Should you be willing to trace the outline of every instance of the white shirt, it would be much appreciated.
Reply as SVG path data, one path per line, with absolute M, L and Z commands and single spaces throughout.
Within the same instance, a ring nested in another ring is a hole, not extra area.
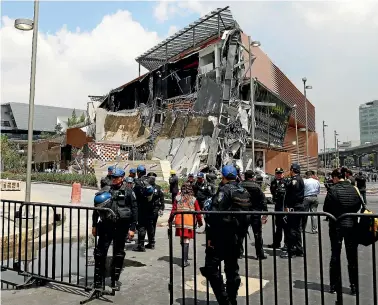
M 307 178 L 309 179 L 305 179 L 304 182 L 305 187 L 304 194 L 305 197 L 311 196 L 315 196 L 319 194 L 320 192 L 320 185 L 319 181 L 313 178 Z

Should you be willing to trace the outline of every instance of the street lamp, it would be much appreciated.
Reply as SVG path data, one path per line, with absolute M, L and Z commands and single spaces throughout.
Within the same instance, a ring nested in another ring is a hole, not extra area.
M 258 41 L 251 41 L 251 37 L 249 36 L 248 35 L 249 57 L 249 67 L 250 89 L 250 95 L 251 117 L 251 132 L 250 130 L 251 136 L 251 148 L 252 168 L 253 172 L 255 169 L 255 160 L 254 149 L 255 127 L 255 119 L 254 88 L 254 80 L 252 76 L 252 67 L 253 61 L 251 47 L 258 47 L 262 44 Z
M 28 129 L 28 136 L 27 159 L 26 187 L 25 194 L 25 202 L 30 202 L 31 192 L 31 182 L 32 160 L 33 131 L 34 109 L 35 86 L 36 64 L 37 46 L 38 30 L 39 8 L 39 0 L 34 0 L 34 16 L 33 21 L 28 19 L 16 19 L 14 25 L 16 29 L 24 31 L 28 31 L 33 29 L 32 47 L 31 64 L 30 90 L 29 97 L 29 106 Z
M 337 130 L 334 130 L 334 134 L 335 148 L 335 164 L 337 169 L 338 167 L 338 161 L 337 156 L 338 146 L 337 137 L 339 134 L 335 131 Z
M 308 116 L 307 103 L 306 90 L 308 89 L 312 89 L 312 86 L 306 85 L 307 79 L 308 78 L 304 77 L 302 79 L 304 86 L 304 93 L 305 111 L 305 116 L 306 134 L 306 149 L 307 167 L 307 172 L 309 169 L 309 157 L 308 140 Z
M 325 127 L 328 127 L 328 125 L 326 125 L 324 119 L 323 121 L 323 147 L 324 145 L 323 149 L 324 159 L 323 157 L 324 161 L 324 168 L 326 168 L 327 160 L 326 151 L 326 147 L 325 132 Z
M 294 113 L 295 124 L 296 134 L 296 148 L 297 156 L 297 160 L 298 166 L 300 162 L 299 161 L 299 145 L 298 134 L 297 117 L 297 105 L 295 105 L 297 104 L 293 105 Z

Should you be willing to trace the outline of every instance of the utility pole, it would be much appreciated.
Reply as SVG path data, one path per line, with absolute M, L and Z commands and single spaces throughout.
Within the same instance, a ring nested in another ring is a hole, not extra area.
M 324 168 L 328 167 L 327 166 L 327 162 L 326 147 L 325 132 L 325 127 L 328 127 L 328 125 L 326 125 L 324 119 L 323 121 L 323 148 L 324 164 Z
M 297 158 L 297 162 L 298 166 L 300 164 L 299 155 L 299 141 L 298 134 L 297 117 L 297 106 L 296 104 L 293 106 L 294 110 L 295 125 L 296 133 L 296 150 Z
M 337 157 L 338 153 L 337 155 L 338 149 L 337 136 L 339 135 L 336 131 L 335 129 L 334 133 L 335 149 L 335 164 L 337 169 L 338 167 L 338 155 Z

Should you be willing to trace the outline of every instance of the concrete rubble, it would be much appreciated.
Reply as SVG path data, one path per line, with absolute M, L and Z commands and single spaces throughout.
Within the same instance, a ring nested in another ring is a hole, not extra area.
M 223 164 L 230 163 L 247 164 L 244 153 L 250 142 L 251 118 L 249 101 L 250 91 L 249 82 L 246 78 L 249 54 L 242 38 L 244 34 L 234 19 L 229 9 L 224 7 L 198 20 L 197 27 L 204 22 L 208 25 L 202 27 L 204 34 L 197 39 L 196 28 L 186 28 L 172 36 L 168 43 L 163 42 L 137 58 L 138 63 L 148 69 L 147 73 L 123 86 L 111 91 L 103 97 L 91 123 L 95 125 L 95 140 L 116 142 L 133 146 L 133 159 L 170 160 L 172 168 L 182 174 L 198 171 L 209 165 L 219 168 Z M 290 107 L 281 102 L 280 106 L 283 110 L 281 115 L 273 117 L 263 109 L 255 106 L 256 139 L 267 145 L 282 146 L 286 128 L 290 114 Z M 267 97 L 266 89 L 256 79 L 255 100 L 265 101 Z M 188 31 L 193 35 L 193 45 L 186 45 L 188 39 Z

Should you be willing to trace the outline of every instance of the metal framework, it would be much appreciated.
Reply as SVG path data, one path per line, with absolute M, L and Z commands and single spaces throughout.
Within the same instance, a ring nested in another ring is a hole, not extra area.
M 136 58 L 136 61 L 141 65 L 150 71 L 154 70 L 189 48 L 193 47 L 210 38 L 217 35 L 220 37 L 222 31 L 234 28 L 237 24 L 233 17 L 228 5 L 227 7 L 217 9 L 206 15 L 178 32 Z

